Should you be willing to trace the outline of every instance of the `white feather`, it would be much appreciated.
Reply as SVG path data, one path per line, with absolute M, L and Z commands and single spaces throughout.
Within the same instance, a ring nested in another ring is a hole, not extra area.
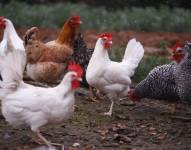
M 5 27 L 4 32 L 3 39 L 0 44 L 0 62 L 2 62 L 4 57 L 6 56 L 9 51 L 9 49 L 8 44 L 9 46 L 11 42 L 12 47 L 17 50 L 21 51 L 25 51 L 25 50 L 22 39 L 19 37 L 14 27 L 12 22 L 8 19 L 4 19 L 5 21 Z M 1 63 L 0 65 L 0 70 L 1 68 Z
M 131 81 L 130 77 L 134 74 L 135 70 L 138 65 L 144 54 L 144 50 L 142 45 L 134 39 L 130 40 L 127 46 L 124 57 L 122 61 L 123 62 L 116 62 L 112 61 L 109 59 L 108 50 L 104 49 L 103 44 L 103 42 L 101 38 L 99 38 L 96 43 L 95 49 L 87 68 L 86 75 L 87 82 L 92 86 L 97 88 L 109 94 L 109 95 L 120 96 L 125 96 L 123 95 L 128 93 L 127 92 L 131 83 Z
M 12 45 L 8 45 L 11 51 L 6 55 L 3 61 L 3 65 L 2 74 L 3 81 L 0 83 L 1 87 L 0 92 L 0 98 L 2 101 L 2 113 L 5 118 L 10 124 L 14 126 L 24 124 L 30 126 L 33 131 L 38 131 L 40 127 L 48 123 L 57 123 L 69 118 L 72 114 L 74 110 L 74 92 L 71 87 L 71 83 L 73 78 L 73 75 L 77 74 L 74 72 L 70 72 L 65 75 L 64 78 L 59 85 L 53 88 L 45 88 L 33 86 L 28 84 L 24 83 L 22 79 L 22 75 L 24 67 L 25 57 L 24 52 L 15 50 Z

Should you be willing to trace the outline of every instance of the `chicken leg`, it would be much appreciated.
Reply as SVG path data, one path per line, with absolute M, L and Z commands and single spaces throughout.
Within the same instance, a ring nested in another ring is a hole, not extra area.
M 97 89 L 90 86 L 89 87 L 90 95 L 89 99 L 94 102 L 99 102 L 100 100 L 104 100 L 104 96 L 103 93 L 102 93 Z M 95 90 L 97 91 L 94 91 Z
M 172 104 L 168 106 L 168 111 L 169 109 L 170 114 L 172 114 L 172 115 L 176 113 L 176 104 Z
M 97 98 L 96 97 L 94 92 L 93 87 L 89 86 L 90 96 L 90 100 L 94 102 L 98 102 Z
M 110 98 L 111 102 L 111 103 L 109 111 L 104 113 L 105 116 L 110 116 L 111 118 L 112 115 L 114 103 L 114 98 L 112 97 Z
M 62 150 L 64 150 L 64 145 L 56 143 L 52 143 L 47 140 L 38 130 L 37 132 L 36 132 L 38 137 L 50 148 L 54 149 L 55 148 L 51 145 L 61 146 L 62 148 Z
M 49 147 L 52 148 L 53 147 L 49 141 L 38 131 L 36 132 L 38 137 Z

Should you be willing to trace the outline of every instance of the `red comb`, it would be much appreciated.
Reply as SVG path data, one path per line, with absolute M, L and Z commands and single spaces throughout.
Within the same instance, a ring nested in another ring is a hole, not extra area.
M 0 16 L 0 20 L 4 20 L 5 18 L 2 16 Z
M 77 64 L 74 62 L 70 62 L 68 67 L 68 71 L 73 71 L 77 73 L 78 77 L 81 77 L 83 73 L 83 71 L 82 67 L 78 64 Z
M 80 16 L 78 15 L 74 16 L 72 16 L 71 19 L 77 20 L 81 20 Z
M 172 49 L 173 53 L 174 52 L 178 49 L 176 48 L 181 48 L 182 46 L 181 42 L 179 40 L 174 44 L 176 45 L 174 45 L 169 49 Z
M 102 38 L 106 37 L 111 40 L 112 40 L 112 34 L 110 33 L 102 33 L 98 35 L 100 36 L 98 37 Z

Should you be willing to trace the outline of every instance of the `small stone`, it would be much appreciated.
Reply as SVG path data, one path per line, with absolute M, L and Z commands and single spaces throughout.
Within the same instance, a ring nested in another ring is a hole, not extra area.
M 142 128 L 143 128 L 147 127 L 144 125 L 139 126 Z
M 155 131 L 157 129 L 153 127 L 151 127 L 150 126 L 149 131 Z
M 2 137 L 6 140 L 7 140 L 11 138 L 11 135 L 8 133 L 7 133 Z
M 79 143 L 75 143 L 74 142 L 73 147 L 79 147 L 81 145 Z
M 114 139 L 118 141 L 120 141 L 118 142 L 122 144 L 122 142 L 125 143 L 130 143 L 132 141 L 131 138 L 128 137 L 124 135 L 118 134 L 114 134 Z
M 155 132 L 150 132 L 150 135 L 157 135 L 157 133 Z
M 108 129 L 104 129 L 96 131 L 102 135 L 102 136 L 106 135 L 109 131 Z
M 161 134 L 163 135 L 159 135 L 158 138 L 160 140 L 164 140 L 166 138 L 166 134 Z

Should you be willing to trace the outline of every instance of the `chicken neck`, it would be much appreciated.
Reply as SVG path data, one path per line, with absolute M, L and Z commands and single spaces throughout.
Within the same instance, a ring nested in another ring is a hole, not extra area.
M 105 60 L 109 61 L 110 60 L 109 57 L 108 52 L 104 47 L 102 43 L 102 41 L 103 40 L 99 39 L 96 44 L 95 47 L 95 49 L 90 60 L 90 64 L 92 62 L 96 63 L 94 62 L 100 62 L 100 60 Z
M 71 46 L 72 46 L 76 31 L 76 27 L 69 24 L 69 22 L 66 22 L 60 32 L 56 41 L 61 44 L 65 44 Z
M 9 37 L 11 41 L 15 41 L 12 43 L 14 47 L 14 43 L 18 43 L 16 44 L 21 43 L 23 44 L 23 42 L 19 37 L 11 21 L 7 19 L 6 20 L 6 27 L 4 31 L 3 39 L 8 39 Z
M 65 78 L 64 78 L 57 87 L 55 87 L 59 94 L 60 95 L 63 97 L 67 97 L 65 96 L 72 95 L 70 94 L 74 91 L 71 90 L 71 82 L 67 80 L 69 79 Z

